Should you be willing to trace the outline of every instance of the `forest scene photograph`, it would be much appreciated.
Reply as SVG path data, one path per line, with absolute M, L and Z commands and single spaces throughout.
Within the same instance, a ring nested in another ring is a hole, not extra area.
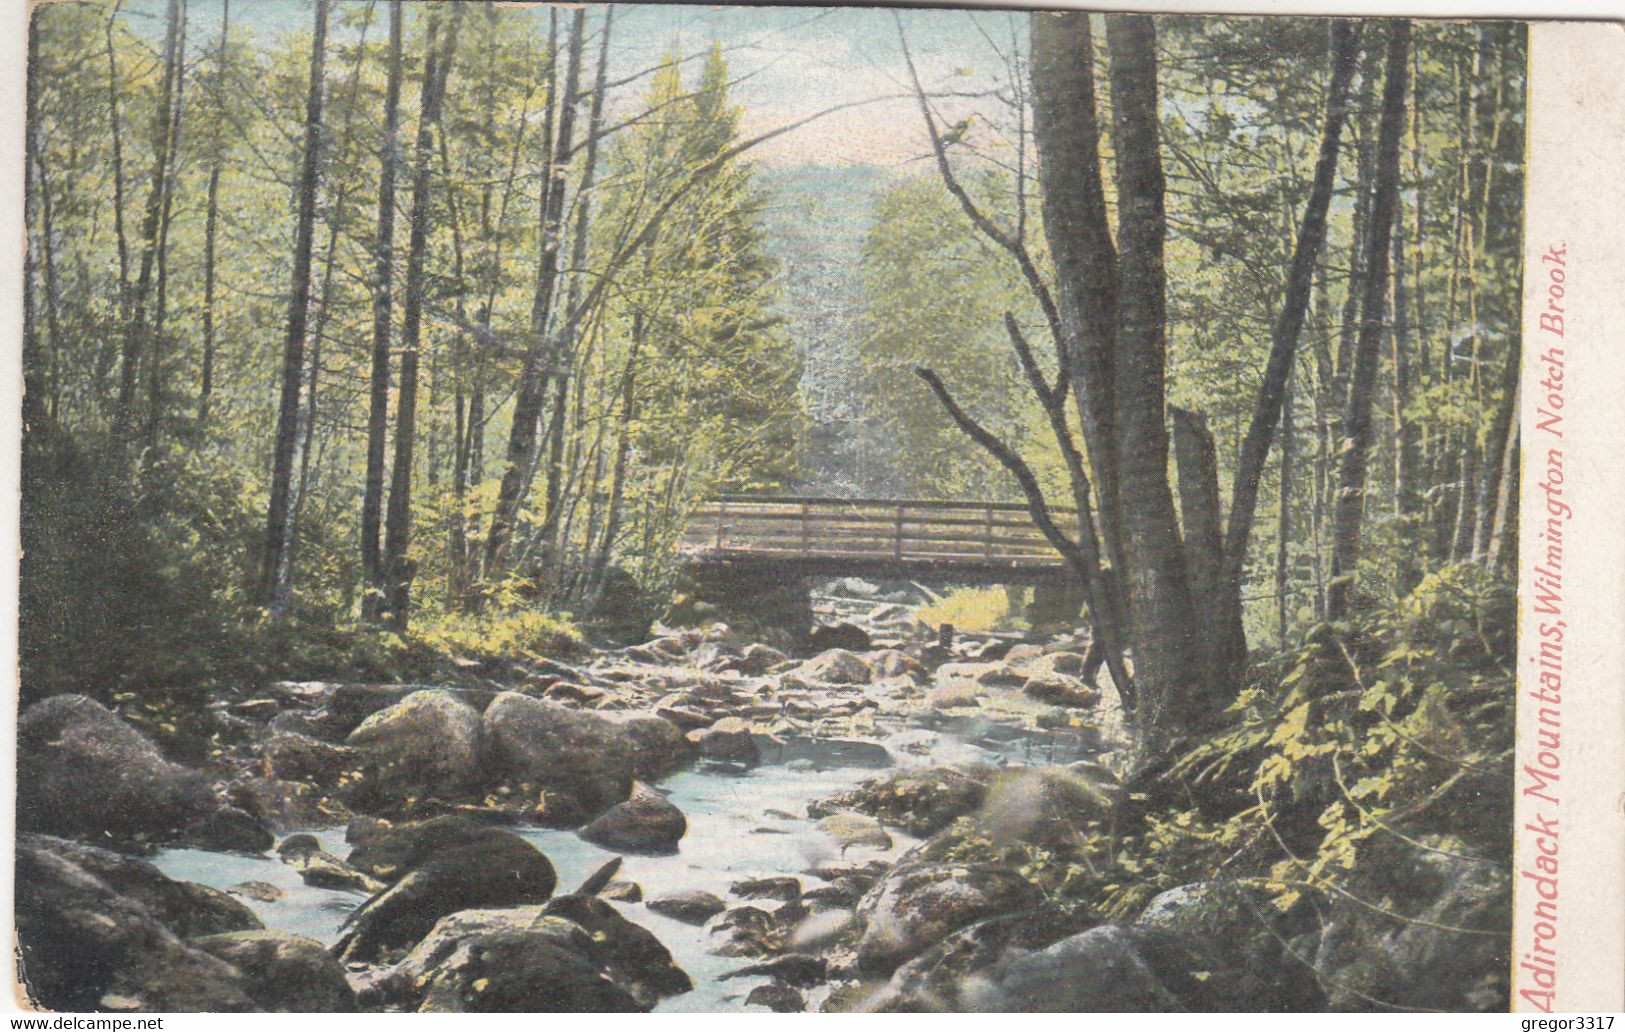
M 315 0 L 50 0 L 33 8 L 28 44 L 15 905 L 20 1004 L 57 1011 L 494 1012 L 603 1011 L 1506 1011 L 1511 967 L 1514 656 L 1527 31 L 1519 22 L 1170 15 L 1003 9 Z

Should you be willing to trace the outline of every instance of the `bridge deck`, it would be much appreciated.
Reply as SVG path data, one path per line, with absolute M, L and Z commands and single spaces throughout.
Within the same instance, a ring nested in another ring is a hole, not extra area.
M 981 578 L 1046 579 L 1065 574 L 1065 562 L 1035 526 L 1025 505 L 1015 503 L 798 497 L 760 498 L 728 497 L 707 501 L 692 516 L 681 545 L 690 564 L 771 562 L 812 574 L 961 573 Z M 1076 514 L 1071 510 L 1052 510 L 1053 519 L 1068 533 L 1076 530 Z

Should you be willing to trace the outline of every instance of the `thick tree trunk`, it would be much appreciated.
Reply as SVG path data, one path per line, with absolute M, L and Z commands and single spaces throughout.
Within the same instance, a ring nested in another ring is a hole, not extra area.
M 1143 726 L 1153 737 L 1168 734 L 1224 702 L 1221 696 L 1201 694 L 1223 680 L 1208 640 L 1196 623 L 1187 568 L 1167 474 L 1169 445 L 1165 419 L 1166 287 L 1163 257 L 1166 226 L 1164 203 L 1165 181 L 1161 160 L 1155 28 L 1150 15 L 1107 15 L 1106 19 L 1114 113 L 1114 143 L 1121 243 L 1113 388 L 1116 402 L 1121 499 L 1128 548 L 1132 554 L 1130 602 L 1134 627 L 1135 675 Z
M 1171 406 L 1183 543 L 1196 622 L 1210 646 L 1209 667 L 1226 683 L 1235 683 L 1244 671 L 1247 656 L 1240 597 L 1240 581 L 1229 578 L 1223 548 L 1223 529 L 1216 452 L 1213 436 L 1202 414 Z
M 411 525 L 411 483 L 415 443 L 419 354 L 426 273 L 425 266 L 429 228 L 430 177 L 435 138 L 464 8 L 454 7 L 442 51 L 435 52 L 438 15 L 430 17 L 415 155 L 406 276 L 401 333 L 401 367 L 396 409 L 395 445 L 382 562 L 386 582 L 384 619 L 393 627 L 404 631 L 409 619 L 411 586 L 415 571 L 408 554 Z
M 1034 14 L 1030 18 L 1035 141 L 1040 158 L 1040 179 L 1044 195 L 1043 221 L 1056 272 L 1056 288 L 1062 337 L 1069 363 L 1061 373 L 1071 381 L 1098 503 L 1101 537 L 1106 555 L 1126 585 L 1131 569 L 1124 529 L 1114 376 L 1117 323 L 1118 260 L 1108 218 L 1101 161 L 1100 129 L 1094 82 L 1094 47 L 1088 12 Z
M 386 588 L 380 546 L 384 491 L 390 376 L 390 346 L 393 300 L 394 237 L 396 173 L 400 155 L 399 115 L 402 69 L 402 8 L 400 0 L 395 0 L 390 7 L 390 40 L 384 114 L 384 138 L 380 153 L 379 195 L 372 304 L 373 309 L 367 445 L 361 524 L 361 550 L 363 585 L 361 606 L 362 618 L 375 621 L 381 616 Z
M 1410 21 L 1402 19 L 1392 22 L 1387 50 L 1382 106 L 1362 302 L 1362 320 L 1351 373 L 1334 517 L 1331 579 L 1328 590 L 1328 616 L 1340 619 L 1350 610 L 1363 521 L 1368 453 L 1371 445 L 1373 400 L 1389 278 L 1391 239 L 1398 200 L 1398 171 L 1400 140 L 1408 95 Z
M 287 533 L 291 508 L 295 456 L 298 438 L 299 408 L 309 307 L 314 224 L 319 180 L 319 163 L 323 113 L 323 79 L 329 9 L 328 0 L 316 0 L 314 33 L 307 96 L 292 279 L 280 377 L 280 389 L 266 530 L 260 574 L 260 599 L 268 608 L 279 609 L 286 601 L 290 580 Z
M 547 185 L 542 194 L 542 249 L 539 257 L 528 342 L 520 374 L 506 454 L 506 465 L 487 535 L 485 573 L 488 580 L 502 573 L 518 509 L 530 484 L 536 462 L 539 423 L 546 394 L 550 361 L 556 358 L 555 349 L 548 344 L 547 329 L 557 283 L 565 191 L 573 148 L 573 128 L 578 104 L 586 9 L 578 7 L 573 16 L 563 96 Z

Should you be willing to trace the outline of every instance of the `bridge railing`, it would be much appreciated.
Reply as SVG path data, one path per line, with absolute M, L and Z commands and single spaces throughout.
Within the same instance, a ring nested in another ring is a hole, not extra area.
M 884 562 L 965 563 L 1018 567 L 1062 565 L 1062 558 L 1038 529 L 1024 504 L 923 500 L 839 499 L 812 497 L 725 497 L 706 501 L 693 514 L 682 541 L 686 551 L 719 557 L 776 557 L 788 559 L 871 559 Z M 1073 509 L 1051 509 L 1053 519 L 1069 534 L 1076 532 L 1077 518 Z

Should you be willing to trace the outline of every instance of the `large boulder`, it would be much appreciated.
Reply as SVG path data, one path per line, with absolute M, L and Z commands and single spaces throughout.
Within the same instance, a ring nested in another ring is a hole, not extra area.
M 1086 929 L 1091 923 L 1086 912 L 1073 913 L 1047 906 L 984 920 L 956 931 L 895 970 L 889 981 L 863 1003 L 862 1010 L 882 1012 L 959 1012 L 969 1009 L 965 991 L 979 981 L 981 972 L 999 962 L 1009 951 L 1038 951 L 1061 939 Z
M 788 661 L 788 656 L 777 649 L 762 643 L 753 643 L 745 648 L 739 655 L 728 662 L 725 668 L 734 670 L 747 675 L 765 675 L 778 666 Z
M 23 835 L 18 844 L 64 859 L 103 882 L 112 890 L 144 907 L 157 920 L 183 939 L 214 934 L 261 928 L 261 922 L 250 909 L 227 894 L 207 886 L 169 878 L 148 862 L 128 855 L 64 839 L 40 835 Z
M 1353 901 L 1334 896 L 1324 932 L 1295 939 L 1300 954 L 1313 957 L 1332 1010 L 1370 1010 L 1374 1000 L 1411 1009 L 1451 1011 L 1505 1011 L 1509 1002 L 1506 976 L 1510 962 L 1506 929 L 1510 920 L 1511 888 L 1506 868 L 1474 856 L 1473 847 L 1454 837 L 1427 835 L 1413 844 L 1395 839 L 1375 844 L 1361 862 L 1371 872 L 1366 882 L 1350 882 L 1350 891 L 1366 899 L 1380 898 L 1397 917 L 1373 911 Z
M 992 769 L 983 765 L 965 765 L 954 767 L 935 767 L 891 771 L 866 780 L 858 785 L 808 806 L 809 815 L 823 817 L 841 811 L 854 811 L 901 828 L 911 835 L 924 837 L 934 833 L 961 816 L 974 812 L 985 798 Z
M 794 672 L 794 678 L 799 681 L 815 684 L 852 685 L 867 685 L 874 679 L 874 672 L 861 656 L 844 648 L 829 648 L 801 664 Z
M 1028 697 L 1044 704 L 1072 708 L 1087 708 L 1096 705 L 1100 699 L 1100 692 L 1076 678 L 1056 673 L 1034 675 L 1026 680 L 1023 686 L 1023 693 Z
M 660 998 L 687 992 L 694 987 L 690 978 L 676 963 L 669 950 L 649 931 L 624 917 L 619 910 L 600 899 L 582 894 L 570 894 L 552 898 L 542 909 L 542 915 L 567 919 L 586 931 L 593 940 L 595 957 L 611 974 L 616 984 L 626 989 L 645 1007 L 652 1007 Z
M 625 918 L 610 905 L 588 896 L 570 895 L 551 900 L 545 907 L 471 910 L 445 916 L 387 976 L 381 986 L 386 1004 L 425 1011 L 647 1011 L 662 997 L 688 991 L 693 985 L 654 936 Z
M 1111 1012 L 1142 1013 L 1186 1010 L 1181 998 L 1164 980 L 1164 975 L 1143 954 L 1143 939 L 1132 930 L 1118 925 L 1101 925 L 1034 952 L 1015 950 L 971 981 L 963 1000 L 968 1010 L 991 1012 Z
M 322 686 L 323 710 L 323 724 L 335 737 L 343 738 L 370 716 L 399 702 L 419 688 L 411 685 L 395 684 L 340 683 Z
M 657 791 L 640 782 L 635 782 L 628 800 L 611 808 L 578 832 L 583 839 L 610 849 L 650 853 L 671 853 L 677 850 L 678 843 L 687 830 L 686 818 L 680 810 Z
M 288 730 L 277 730 L 261 745 L 261 754 L 271 775 L 280 780 L 309 783 L 331 787 L 346 773 L 359 770 L 365 758 L 359 750 Z
M 167 840 L 221 807 L 204 776 L 165 759 L 153 743 L 96 701 L 81 695 L 56 695 L 39 701 L 21 715 L 18 728 L 18 828 L 98 841 Z
M 690 731 L 687 736 L 688 740 L 695 744 L 700 754 L 709 759 L 750 766 L 760 762 L 761 755 L 749 724 L 739 717 L 724 717 L 704 727 Z
M 124 1010 L 174 1012 L 254 1010 L 242 975 L 228 963 L 188 945 L 143 902 L 112 887 L 108 882 L 73 861 L 68 852 L 47 838 L 23 835 L 16 844 L 16 930 L 22 979 L 30 999 L 43 1008 L 62 1011 Z
M 457 797 L 473 787 L 479 778 L 480 714 L 447 690 L 420 690 L 366 718 L 348 737 L 347 744 L 359 750 L 367 762 L 363 778 L 352 796 L 375 804 L 429 797 Z
M 984 919 L 1034 907 L 1043 899 L 1038 889 L 1012 869 L 989 863 L 967 864 L 906 861 L 891 870 L 867 892 L 856 908 L 865 926 L 858 944 L 858 965 L 866 971 L 886 972 L 916 955 L 954 931 Z
M 414 984 L 416 1011 L 433 1013 L 568 1012 L 626 1012 L 646 1010 L 629 991 L 613 982 L 596 960 L 591 936 L 575 924 L 560 918 L 527 915 L 515 920 L 494 919 L 484 927 L 432 935 L 403 963 L 424 969 Z M 469 915 L 456 915 L 467 925 Z
M 627 798 L 633 779 L 652 780 L 681 766 L 692 756 L 692 747 L 675 724 L 648 715 L 586 713 L 548 701 L 510 692 L 499 695 L 484 712 L 482 734 L 483 766 L 488 779 L 504 784 L 529 785 L 548 794 L 561 793 L 569 799 L 578 823 Z M 560 811 L 562 822 L 573 813 L 568 806 Z
M 1293 935 L 1307 931 L 1308 907 L 1297 908 L 1304 913 L 1282 914 L 1265 891 L 1237 881 L 1217 880 L 1172 888 L 1154 897 L 1136 923 L 1136 929 L 1202 955 L 1207 987 L 1218 997 L 1210 1009 L 1281 1012 L 1319 1009 L 1325 1005 L 1324 991 L 1311 965 L 1285 946 Z
M 370 899 L 350 917 L 349 929 L 336 948 L 345 960 L 369 960 L 390 947 L 411 946 L 429 932 L 440 918 L 460 910 L 542 903 L 556 887 L 556 873 L 545 855 L 518 835 L 462 817 L 443 817 L 395 826 L 378 827 L 361 836 L 348 859 L 351 866 L 369 875 L 395 883 Z
M 245 988 L 257 1011 L 281 1013 L 350 1012 L 357 1010 L 355 997 L 341 965 L 322 944 L 311 939 L 285 932 L 260 930 L 211 935 L 194 940 L 190 945 L 227 962 L 241 974 Z
M 923 678 L 927 676 L 923 666 L 919 662 L 900 650 L 894 649 L 886 649 L 870 653 L 864 657 L 876 679 L 887 679 L 905 677 L 912 679 Z
M 701 890 L 687 890 L 648 900 L 646 904 L 651 911 L 684 923 L 698 925 L 703 924 L 712 917 L 726 910 L 726 905 L 721 898 L 712 893 Z
M 237 807 L 222 805 L 184 827 L 177 836 L 179 843 L 207 850 L 247 853 L 263 853 L 274 845 L 275 837 L 262 820 Z

